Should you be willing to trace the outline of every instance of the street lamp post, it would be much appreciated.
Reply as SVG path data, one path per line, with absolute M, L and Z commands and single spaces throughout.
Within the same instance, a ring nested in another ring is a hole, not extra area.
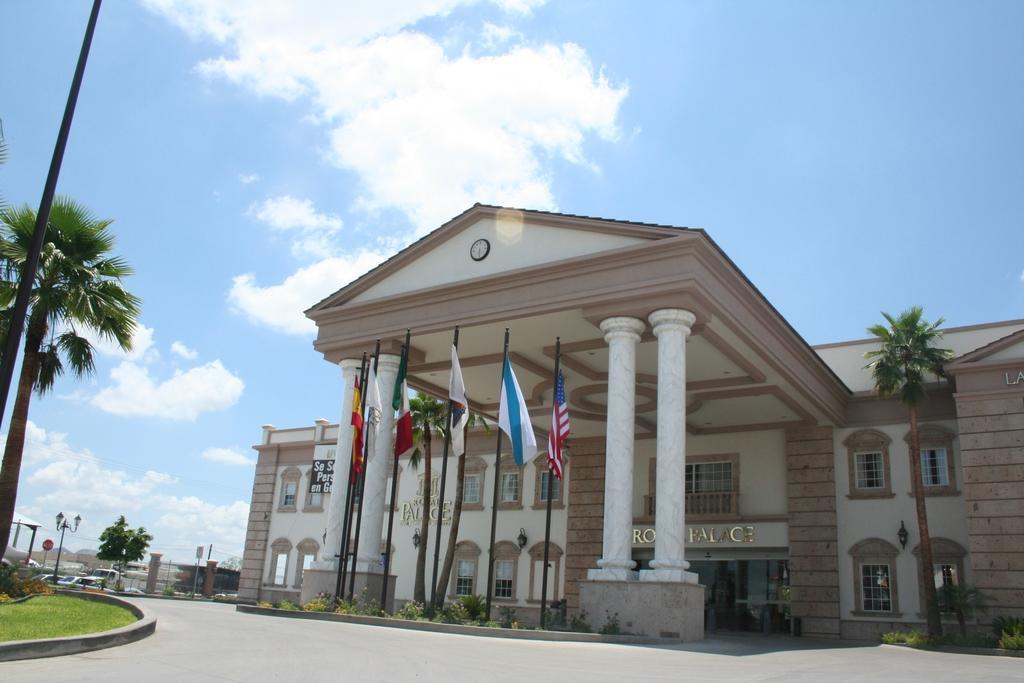
M 75 533 L 81 522 L 81 515 L 76 515 L 73 521 L 73 525 L 69 523 L 61 511 L 56 517 L 57 529 L 61 532 L 56 562 L 53 577 L 53 583 L 57 583 L 59 572 L 59 566 L 62 550 L 64 535 L 65 531 L 70 529 L 72 533 Z

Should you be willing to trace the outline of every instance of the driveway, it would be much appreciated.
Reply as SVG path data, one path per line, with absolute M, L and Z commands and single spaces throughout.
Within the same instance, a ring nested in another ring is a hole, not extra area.
M 139 599 L 133 601 L 159 619 L 155 635 L 130 645 L 73 656 L 0 664 L 0 681 L 18 682 L 91 681 L 106 683 L 150 681 L 202 683 L 216 681 L 360 681 L 508 681 L 542 683 L 553 680 L 622 683 L 626 681 L 927 681 L 931 683 L 977 681 L 1021 681 L 1024 676 L 1024 659 L 924 652 L 886 646 L 846 646 L 811 641 L 753 636 L 714 637 L 697 644 L 663 647 L 518 641 L 409 631 L 348 624 L 240 614 L 230 605 Z

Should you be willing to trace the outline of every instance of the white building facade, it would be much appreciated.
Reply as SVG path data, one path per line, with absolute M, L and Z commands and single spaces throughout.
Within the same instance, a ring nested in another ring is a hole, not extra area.
M 382 393 L 389 393 L 406 327 L 412 330 L 409 385 L 443 399 L 446 392 L 452 329 L 460 324 L 460 355 L 472 411 L 496 415 L 502 330 L 511 328 L 511 353 L 540 443 L 544 444 L 551 407 L 554 337 L 561 338 L 572 429 L 565 480 L 554 502 L 549 600 L 566 599 L 570 612 L 585 610 L 596 627 L 613 612 L 627 631 L 692 639 L 711 628 L 785 633 L 798 624 L 803 635 L 862 638 L 923 623 L 906 410 L 896 401 L 875 396 L 864 358 L 871 340 L 809 347 L 703 231 L 496 208 L 477 205 L 306 312 L 318 325 L 317 349 L 341 368 L 339 426 L 322 421 L 302 429 L 263 429 L 239 596 L 254 600 L 301 600 L 308 577 L 333 570 L 340 545 L 343 495 L 308 493 L 314 459 L 334 457 L 337 481 L 347 478 L 351 438 L 347 419 L 358 358 L 382 339 Z M 1024 608 L 1024 320 L 947 330 L 942 344 L 956 354 L 944 379 L 933 382 L 921 410 L 921 458 L 934 555 L 933 580 L 977 586 L 995 601 L 990 616 Z M 494 604 L 510 607 L 525 624 L 537 621 L 545 519 L 539 481 L 546 470 L 544 455 L 518 469 L 505 452 L 501 465 Z M 485 593 L 496 436 L 474 432 L 467 447 L 467 493 L 448 596 Z M 391 467 L 391 424 L 387 424 L 369 459 L 358 574 L 380 574 Z M 411 598 L 419 475 L 403 457 L 398 484 L 392 571 L 398 601 Z M 454 460 L 449 462 L 444 504 L 449 507 L 455 491 Z

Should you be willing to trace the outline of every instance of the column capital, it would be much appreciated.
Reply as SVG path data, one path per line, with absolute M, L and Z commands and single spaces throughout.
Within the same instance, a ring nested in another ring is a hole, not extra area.
M 666 308 L 653 311 L 649 316 L 648 319 L 653 329 L 655 336 L 659 336 L 663 331 L 682 330 L 685 335 L 689 335 L 692 327 L 696 320 L 696 316 L 693 312 L 683 309 Z
M 358 371 L 362 365 L 362 359 L 347 358 L 341 360 L 339 363 L 339 367 L 341 368 L 343 373 Z
M 614 339 L 629 339 L 635 342 L 640 341 L 640 336 L 646 327 L 644 321 L 632 317 L 624 316 L 615 316 L 601 320 L 600 328 L 604 334 L 604 338 L 606 342 L 610 342 Z

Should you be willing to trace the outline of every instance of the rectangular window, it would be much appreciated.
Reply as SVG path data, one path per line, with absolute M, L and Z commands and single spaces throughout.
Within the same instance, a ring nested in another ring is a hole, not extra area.
M 310 568 L 316 556 L 312 554 L 307 554 L 302 557 L 300 572 L 301 571 L 303 576 L 305 571 Z M 300 578 L 301 581 L 301 575 Z
M 282 499 L 282 507 L 294 507 L 296 503 L 297 482 L 289 481 L 284 484 Z
M 554 502 L 560 500 L 560 491 L 561 481 L 556 477 L 552 477 L 551 471 L 547 471 L 541 473 L 540 485 L 539 500 L 545 503 L 548 499 L 547 494 L 548 490 L 549 478 L 551 481 L 552 493 L 551 497 Z
M 495 564 L 495 577 L 494 596 L 497 598 L 513 598 L 513 573 L 514 565 L 512 560 L 497 560 Z
M 732 462 L 711 462 L 686 465 L 685 493 L 693 493 L 728 492 L 732 490 Z
M 463 497 L 463 502 L 469 504 L 479 504 L 481 499 L 480 495 L 481 483 L 481 475 L 477 474 L 473 474 L 464 476 Z
M 518 501 L 519 497 L 519 472 L 506 472 L 501 474 L 501 502 L 506 503 L 514 503 Z
M 947 486 L 949 482 L 948 479 L 947 456 L 945 448 L 921 449 L 921 465 L 923 482 L 925 486 Z
M 323 494 L 320 492 L 314 492 L 310 493 L 309 500 L 309 507 L 322 507 L 323 498 Z
M 856 489 L 881 489 L 885 486 L 883 465 L 884 467 L 883 454 L 879 452 L 855 453 Z
M 288 556 L 287 553 L 279 553 L 276 555 L 275 566 L 274 583 L 277 585 L 284 585 L 286 577 L 287 561 Z
M 936 588 L 940 590 L 948 586 L 955 586 L 959 585 L 957 566 L 952 564 L 947 564 L 939 563 L 933 565 L 934 573 L 934 579 Z
M 861 569 L 861 580 L 863 611 L 878 612 L 892 612 L 892 606 L 890 588 L 890 569 L 888 564 L 862 564 Z
M 457 570 L 455 594 L 459 596 L 464 596 L 473 595 L 473 585 L 475 570 L 475 561 L 462 559 L 457 562 Z

